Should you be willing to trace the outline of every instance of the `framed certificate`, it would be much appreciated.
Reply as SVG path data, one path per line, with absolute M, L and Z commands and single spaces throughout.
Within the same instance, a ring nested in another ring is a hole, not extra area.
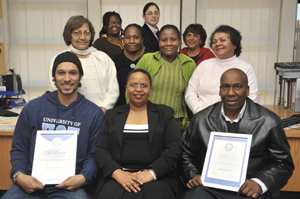
M 245 182 L 247 169 L 252 139 L 252 135 L 248 134 L 242 134 L 222 132 L 211 132 L 202 173 L 201 178 L 202 182 L 205 186 L 227 190 L 237 192 L 242 184 Z
M 37 179 L 44 184 L 59 184 L 69 177 L 75 175 L 76 162 L 77 144 L 77 131 L 37 131 L 33 163 L 32 174 Z

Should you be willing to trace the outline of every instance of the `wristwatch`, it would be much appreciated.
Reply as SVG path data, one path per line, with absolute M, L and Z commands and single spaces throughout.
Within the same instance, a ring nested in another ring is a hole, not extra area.
M 16 184 L 16 180 L 17 176 L 21 173 L 24 173 L 21 171 L 17 171 L 13 176 L 13 183 Z

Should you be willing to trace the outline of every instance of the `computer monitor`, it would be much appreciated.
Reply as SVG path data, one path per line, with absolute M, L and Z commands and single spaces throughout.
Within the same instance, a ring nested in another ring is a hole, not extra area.
M 12 91 L 16 94 L 18 94 L 22 93 L 22 83 L 20 75 L 16 74 L 10 74 L 5 76 L 6 91 Z

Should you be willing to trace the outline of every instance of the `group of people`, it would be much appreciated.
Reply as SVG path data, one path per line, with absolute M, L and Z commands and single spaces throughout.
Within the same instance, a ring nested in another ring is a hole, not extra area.
M 238 58 L 241 52 L 241 33 L 232 27 L 221 24 L 209 37 L 209 44 L 212 51 L 204 47 L 207 35 L 201 24 L 190 24 L 183 33 L 183 39 L 187 47 L 178 52 L 181 42 L 181 35 L 177 27 L 169 24 L 164 26 L 159 30 L 157 26 L 160 14 L 159 7 L 151 1 L 143 9 L 144 25 L 130 24 L 122 31 L 122 19 L 117 12 L 106 12 L 103 17 L 103 27 L 97 40 L 93 43 L 95 36 L 95 31 L 90 21 L 82 16 L 74 16 L 69 19 L 64 28 L 63 37 L 68 49 L 52 58 L 49 70 L 49 90 L 43 96 L 29 102 L 22 110 L 15 129 L 11 153 L 11 177 L 14 183 L 2 198 L 101 198 L 173 199 L 182 197 L 183 184 L 189 189 L 182 198 L 272 198 L 285 185 L 292 174 L 294 167 L 287 140 L 280 124 L 280 118 L 270 111 L 257 104 L 258 100 L 258 82 L 253 66 Z M 246 182 L 241 186 L 238 193 L 206 187 L 202 184 L 201 175 L 209 138 L 211 131 L 253 134 Z M 57 185 L 45 185 L 31 175 L 37 130 L 72 130 L 78 130 L 76 173 Z M 192 122 L 182 136 L 178 125 L 185 125 L 188 114 Z M 61 124 L 62 119 L 67 122 Z

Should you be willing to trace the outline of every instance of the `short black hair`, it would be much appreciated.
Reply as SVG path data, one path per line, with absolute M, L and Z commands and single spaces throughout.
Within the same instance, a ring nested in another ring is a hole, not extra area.
M 130 71 L 127 76 L 126 79 L 126 84 L 127 86 L 128 80 L 131 74 L 138 72 L 141 72 L 147 75 L 150 81 L 150 88 L 152 85 L 152 80 L 150 74 L 146 71 L 142 69 L 137 69 Z
M 212 47 L 212 41 L 215 34 L 221 32 L 229 34 L 230 36 L 231 43 L 235 46 L 236 46 L 236 50 L 235 48 L 234 52 L 237 58 L 238 57 L 242 51 L 242 48 L 241 43 L 242 37 L 239 31 L 230 26 L 226 25 L 220 25 L 220 26 L 216 28 L 214 32 L 211 34 L 210 39 L 210 47 Z
M 158 37 L 160 40 L 161 33 L 166 29 L 173 29 L 176 33 L 178 36 L 178 38 L 181 42 L 181 35 L 179 30 L 176 26 L 171 24 L 166 24 L 168 25 L 164 25 L 159 32 Z
M 150 6 L 156 6 L 157 9 L 160 10 L 158 6 L 158 5 L 153 2 L 150 2 L 146 4 L 143 9 L 143 14 L 145 17 L 146 12 Z
M 197 24 L 198 23 L 194 24 L 190 24 L 185 30 L 183 34 L 183 38 L 185 45 L 186 43 L 186 35 L 190 32 L 197 35 L 200 35 L 200 41 L 201 39 L 200 48 L 202 48 L 205 44 L 205 40 L 206 42 L 207 35 L 205 30 L 201 24 Z
M 137 28 L 140 32 L 141 37 L 143 40 L 144 37 L 142 27 L 140 25 L 133 23 L 128 25 L 127 25 L 125 29 L 124 30 L 124 36 L 125 34 L 127 29 L 131 27 L 133 27 Z
M 120 14 L 114 11 L 108 11 L 110 12 L 106 12 L 103 16 L 103 25 L 101 31 L 100 30 L 99 37 L 100 37 L 105 34 L 107 34 L 107 29 L 106 29 L 108 25 L 109 21 L 111 17 L 111 16 L 115 16 L 119 18 L 122 25 L 122 17 L 121 19 Z M 123 35 L 123 31 L 121 28 L 121 35 Z

